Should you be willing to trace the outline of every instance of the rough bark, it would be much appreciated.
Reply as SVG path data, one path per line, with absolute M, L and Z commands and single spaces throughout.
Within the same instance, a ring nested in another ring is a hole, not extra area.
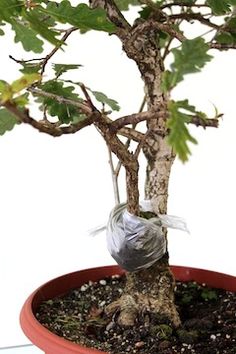
M 133 308 L 136 311 L 130 311 L 130 304 L 127 309 L 122 311 L 119 320 L 123 325 L 127 324 L 131 325 L 135 317 L 135 313 L 140 313 L 145 307 L 148 313 L 150 311 L 168 319 L 176 327 L 180 325 L 180 319 L 174 304 L 174 279 L 169 267 L 168 260 L 168 250 L 166 254 L 162 259 L 158 261 L 150 268 L 127 275 L 127 281 L 125 298 L 129 298 L 129 304 L 133 298 Z M 145 191 L 146 198 L 152 200 L 155 212 L 163 214 L 167 212 L 168 186 L 171 167 L 175 157 L 172 150 L 166 140 L 167 135 L 166 120 L 167 115 L 148 121 L 148 129 L 152 131 L 148 139 L 148 144 L 145 145 L 144 152 L 147 159 L 147 173 Z M 161 89 L 161 81 L 162 73 L 164 69 L 158 45 L 158 35 L 156 30 L 141 31 L 137 28 L 131 36 L 124 44 L 124 49 L 129 57 L 137 62 L 143 81 L 144 81 L 147 100 L 148 110 L 155 112 L 167 110 L 167 99 Z M 163 231 L 167 238 L 167 233 L 164 229 Z
M 127 274 L 127 280 L 124 294 L 116 301 L 106 308 L 106 314 L 110 316 L 115 313 L 119 312 L 118 321 L 119 325 L 124 326 L 132 326 L 138 322 L 148 322 L 153 313 L 157 321 L 169 323 L 175 327 L 180 325 L 179 315 L 174 305 L 174 279 L 172 274 L 169 270 L 168 261 L 168 255 L 166 254 L 162 259 L 152 266 L 141 271 Z
M 144 148 L 144 152 L 148 162 L 146 186 L 146 197 L 152 200 L 157 213 L 166 213 L 167 209 L 168 186 L 170 171 L 174 158 L 171 148 L 167 145 L 166 138 L 167 134 L 166 121 L 167 115 L 157 115 L 155 118 L 155 113 L 162 112 L 167 110 L 167 99 L 164 95 L 161 89 L 161 83 L 162 73 L 164 69 L 159 47 L 158 26 L 154 26 L 151 21 L 137 24 L 131 28 L 124 20 L 122 16 L 117 9 L 112 0 L 97 0 L 95 6 L 100 6 L 107 10 L 108 16 L 112 22 L 117 23 L 121 22 L 120 30 L 115 34 L 120 38 L 124 50 L 129 58 L 135 61 L 139 69 L 145 85 L 145 92 L 147 100 L 148 111 L 154 114 L 153 119 L 147 122 L 150 133 L 148 136 L 148 141 Z M 111 315 L 115 312 L 119 312 L 118 321 L 122 326 L 132 326 L 141 314 L 147 314 L 151 312 L 165 318 L 176 327 L 180 325 L 180 320 L 174 304 L 174 279 L 168 264 L 168 251 L 165 256 L 151 267 L 137 272 L 127 274 L 127 281 L 124 295 L 105 309 L 107 314 Z M 126 167 L 127 177 L 127 191 L 133 188 L 137 188 L 137 169 L 129 170 Z M 139 200 L 128 199 L 128 206 L 130 211 L 130 202 L 132 205 Z

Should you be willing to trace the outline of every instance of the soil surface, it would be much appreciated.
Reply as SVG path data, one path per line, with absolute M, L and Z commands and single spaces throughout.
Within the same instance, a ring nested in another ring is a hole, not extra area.
M 44 302 L 40 307 L 36 315 L 41 324 L 56 334 L 68 340 L 90 347 L 96 348 L 108 353 L 117 354 L 129 353 L 148 354 L 193 354 L 236 354 L 236 293 L 229 292 L 219 289 L 214 289 L 192 282 L 184 283 L 176 282 L 176 304 L 182 320 L 182 327 L 177 330 L 173 329 L 167 321 L 150 314 L 141 316 L 135 327 L 123 329 L 116 324 L 116 318 L 108 319 L 103 316 L 103 307 L 122 295 L 124 284 L 124 277 L 114 276 L 112 278 L 101 280 L 96 283 L 91 282 L 63 296 Z

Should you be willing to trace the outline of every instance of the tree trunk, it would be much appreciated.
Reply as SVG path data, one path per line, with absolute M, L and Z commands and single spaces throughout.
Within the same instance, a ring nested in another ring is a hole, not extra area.
M 124 294 L 121 298 L 106 308 L 107 315 L 112 315 L 114 312 L 119 311 L 118 322 L 123 326 L 134 325 L 136 319 L 142 314 L 152 312 L 162 317 L 164 317 L 176 327 L 180 325 L 180 320 L 174 304 L 174 279 L 168 264 L 168 250 L 166 250 L 166 254 L 152 266 L 150 268 L 127 274 L 127 282 Z M 131 27 L 125 19 L 113 0 L 90 0 L 92 7 L 101 7 L 106 10 L 108 18 L 120 28 L 116 33 L 122 43 L 123 48 L 129 58 L 135 61 L 140 71 L 145 87 L 145 91 L 147 99 L 148 109 L 150 112 L 167 111 L 167 98 L 163 93 L 161 88 L 162 74 L 164 67 L 160 52 L 158 31 L 152 28 L 148 22 L 142 23 L 138 23 Z M 167 133 L 166 120 L 166 116 L 148 122 L 148 126 L 149 132 L 147 144 L 145 144 L 144 152 L 147 159 L 147 174 L 145 192 L 147 198 L 152 200 L 155 212 L 165 214 L 167 210 L 168 188 L 169 178 L 171 167 L 175 157 L 171 149 L 166 142 Z M 133 193 L 132 188 L 137 192 L 138 184 L 138 168 L 131 168 L 125 163 L 126 173 L 128 210 L 134 214 L 138 214 L 138 205 L 134 206 L 138 201 L 138 193 Z M 163 229 L 166 238 L 168 233 Z M 135 198 L 129 197 L 135 195 Z
M 141 315 L 152 313 L 160 319 L 167 321 L 177 328 L 180 324 L 180 319 L 174 303 L 174 289 L 175 285 L 174 278 L 170 270 L 168 262 L 168 250 L 166 250 L 166 254 L 152 266 L 150 268 L 127 274 L 127 280 L 124 295 L 107 308 L 107 314 L 115 313 L 113 311 L 119 311 L 118 321 L 120 325 L 127 326 L 132 326 L 139 319 Z M 145 193 L 146 198 L 152 200 L 155 213 L 166 214 L 167 210 L 168 190 L 169 178 L 172 164 L 175 157 L 171 148 L 167 143 L 166 138 L 168 134 L 166 124 L 166 116 L 162 118 L 154 119 L 148 123 L 148 128 L 150 132 L 147 143 L 144 148 L 144 153 L 147 159 L 147 167 Z M 158 36 L 155 30 L 141 31 L 135 30 L 139 33 L 133 33 L 123 41 L 123 47 L 127 55 L 137 63 L 143 80 L 144 81 L 148 107 L 148 111 L 157 112 L 160 110 L 167 110 L 167 99 L 161 89 L 161 78 L 163 69 L 163 65 L 158 44 Z M 163 233 L 167 238 L 167 231 L 163 227 Z

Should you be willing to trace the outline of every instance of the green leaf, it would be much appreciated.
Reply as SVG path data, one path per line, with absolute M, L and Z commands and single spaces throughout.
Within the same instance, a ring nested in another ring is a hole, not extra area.
M 118 7 L 121 11 L 128 11 L 130 6 L 135 6 L 139 5 L 140 7 L 140 2 L 137 0 L 115 0 L 115 2 Z
M 19 123 L 14 115 L 10 113 L 7 109 L 3 108 L 1 108 L 0 111 L 0 135 L 2 135 L 6 132 L 12 130 L 15 125 Z
M 38 33 L 30 28 L 29 26 L 16 21 L 12 19 L 11 23 L 12 27 L 12 28 L 15 32 L 15 42 L 21 42 L 21 43 L 23 47 L 26 51 L 32 51 L 36 53 L 41 53 L 43 50 L 43 41 L 37 37 Z
M 78 108 L 68 104 L 62 103 L 57 102 L 55 99 L 46 97 L 38 97 L 37 101 L 42 103 L 41 109 L 45 106 L 47 107 L 47 112 L 52 116 L 57 116 L 61 122 L 66 123 L 73 122 L 79 114 L 78 112 Z M 80 101 L 79 96 L 73 92 L 75 88 L 71 86 L 65 86 L 63 82 L 59 82 L 54 80 L 50 80 L 40 86 L 43 91 L 55 94 L 64 98 Z
M 42 14 L 36 7 L 35 9 L 28 11 L 24 11 L 23 15 L 26 20 L 30 23 L 30 27 L 43 38 L 54 45 L 55 46 L 59 46 L 63 44 L 65 42 L 61 42 L 56 36 L 58 36 L 58 32 L 57 32 L 53 30 L 48 27 L 48 23 L 44 21 Z
M 0 89 L 0 93 L 1 93 L 0 97 L 1 103 L 7 102 L 8 101 L 12 99 L 13 95 L 12 89 L 10 85 L 7 83 L 1 80 Z
M 174 56 L 175 60 L 171 67 L 174 72 L 178 72 L 178 77 L 177 81 L 183 80 L 183 76 L 186 74 L 199 72 L 203 68 L 206 63 L 210 61 L 213 57 L 208 54 L 209 46 L 205 42 L 203 38 L 194 38 L 196 39 L 188 40 L 184 41 L 181 49 L 173 49 L 172 52 Z
M 47 8 L 39 7 L 39 11 L 40 11 L 53 17 L 58 21 L 64 23 L 68 23 L 78 28 L 83 30 L 87 30 L 91 29 L 109 32 L 113 32 L 117 29 L 111 22 L 107 20 L 106 14 L 105 10 L 101 9 L 102 8 L 91 9 L 88 5 L 84 4 L 80 4 L 75 7 L 72 7 L 70 1 L 64 0 L 59 3 L 53 2 L 49 2 Z
M 230 12 L 231 10 L 231 5 L 236 5 L 236 1 L 234 0 L 207 0 L 206 3 L 206 4 L 210 6 L 214 15 L 223 15 Z
M 105 94 L 101 92 L 95 91 L 90 90 L 95 97 L 97 101 L 103 103 L 103 104 L 107 104 L 112 110 L 118 111 L 120 110 L 120 106 L 119 106 L 118 102 L 113 99 L 108 98 Z
M 41 75 L 37 73 L 32 73 L 34 74 L 27 74 L 23 75 L 20 79 L 16 80 L 11 84 L 11 88 L 13 93 L 17 93 L 28 87 L 41 78 Z
M 172 72 L 168 70 L 167 70 L 163 72 L 162 77 L 162 84 L 161 86 L 164 93 L 166 93 L 172 89 L 177 85 L 178 81 L 178 72 Z
M 187 100 L 183 101 L 177 101 L 179 102 L 170 101 L 168 106 L 169 110 L 169 117 L 167 122 L 167 126 L 170 130 L 168 137 L 168 142 L 172 147 L 174 151 L 182 161 L 182 162 L 186 162 L 188 159 L 189 154 L 190 156 L 189 142 L 197 144 L 196 139 L 191 136 L 187 127 L 187 123 L 189 123 L 191 116 L 181 111 L 181 108 L 190 112 L 195 112 L 194 106 L 190 106 Z
M 5 90 L 5 89 L 8 84 L 6 81 L 2 80 L 0 80 L 0 93 L 2 94 Z
M 60 64 L 56 63 L 58 64 L 52 64 L 53 68 L 53 69 L 55 72 L 55 74 L 57 78 L 69 70 L 77 69 L 83 65 L 77 64 Z
M 223 44 L 230 44 L 234 43 L 234 39 L 232 35 L 230 33 L 226 32 L 221 32 L 223 33 L 218 34 L 215 38 L 216 41 Z
M 11 23 L 12 19 L 12 17 L 17 17 L 19 14 L 20 16 L 21 11 L 24 6 L 24 2 L 20 0 L 0 0 L 0 20 L 2 20 Z
M 171 69 L 168 73 L 163 75 L 163 83 L 162 85 L 165 90 L 169 90 L 171 89 L 184 79 L 184 75 L 192 73 L 200 72 L 204 65 L 212 59 L 211 55 L 207 54 L 209 47 L 205 42 L 203 38 L 197 38 L 190 40 L 185 40 L 182 45 L 180 49 L 173 49 L 172 52 L 174 56 L 174 61 L 171 65 Z
M 104 93 L 96 91 L 91 90 L 90 88 L 86 87 L 86 89 L 92 93 L 98 102 L 100 102 L 104 104 L 106 104 L 113 110 L 119 111 L 120 109 L 120 107 L 117 101 L 113 99 L 107 97 Z M 81 89 L 82 83 L 80 82 L 74 82 L 70 80 L 63 80 L 64 82 L 68 82 L 73 84 L 76 85 L 78 85 Z
M 39 73 L 39 72 L 41 68 L 41 67 L 40 63 L 36 62 L 31 62 L 27 63 L 22 63 L 22 68 L 19 70 L 24 74 L 28 74 Z
M 72 123 L 72 124 L 76 124 L 86 119 L 88 117 L 84 114 L 79 114 L 81 115 L 73 116 Z
M 17 97 L 13 99 L 13 101 L 17 106 L 21 107 L 25 107 L 29 102 L 28 98 L 29 94 L 27 93 L 22 94 L 24 95 L 17 96 Z

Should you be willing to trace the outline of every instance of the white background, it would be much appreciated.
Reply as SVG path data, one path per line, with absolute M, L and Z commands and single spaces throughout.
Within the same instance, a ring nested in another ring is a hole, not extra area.
M 28 342 L 22 333 L 18 323 L 19 311 L 26 297 L 37 287 L 51 278 L 69 272 L 84 268 L 114 263 L 107 250 L 103 233 L 92 239 L 86 235 L 86 230 L 105 222 L 114 203 L 106 146 L 96 131 L 90 127 L 75 135 L 54 138 L 37 132 L 30 127 L 22 124 L 0 138 L 0 280 L 1 284 L 0 301 L 0 347 Z M 192 234 L 188 235 L 177 231 L 169 231 L 169 246 L 171 263 L 206 268 L 236 275 L 235 249 L 236 239 L 235 226 L 236 174 L 235 170 L 236 128 L 235 83 L 236 79 L 235 52 L 230 51 L 226 53 L 216 53 L 215 59 L 204 69 L 203 73 L 189 76 L 183 84 L 175 92 L 175 98 L 182 99 L 189 98 L 190 102 L 212 115 L 214 111 L 213 102 L 224 115 L 219 129 L 192 128 L 192 133 L 200 143 L 192 148 L 192 155 L 189 162 L 184 165 L 177 160 L 174 165 L 170 183 L 170 196 L 168 213 L 184 217 Z M 143 86 L 135 64 L 126 58 L 117 39 L 102 33 L 89 33 L 85 36 L 72 35 L 65 53 L 59 52 L 52 61 L 83 64 L 84 67 L 73 73 L 73 79 L 84 82 L 93 89 L 104 92 L 118 101 L 122 108 L 120 115 L 136 112 L 142 100 Z M 18 77 L 17 64 L 7 59 L 10 53 L 19 59 L 32 57 L 31 53 L 23 54 L 20 45 L 13 45 L 13 37 L 11 33 L 7 37 L 0 38 L 1 50 L 0 78 L 10 81 Z M 143 197 L 144 163 L 142 159 L 140 183 L 141 193 Z M 122 200 L 125 200 L 124 188 L 122 184 Z

